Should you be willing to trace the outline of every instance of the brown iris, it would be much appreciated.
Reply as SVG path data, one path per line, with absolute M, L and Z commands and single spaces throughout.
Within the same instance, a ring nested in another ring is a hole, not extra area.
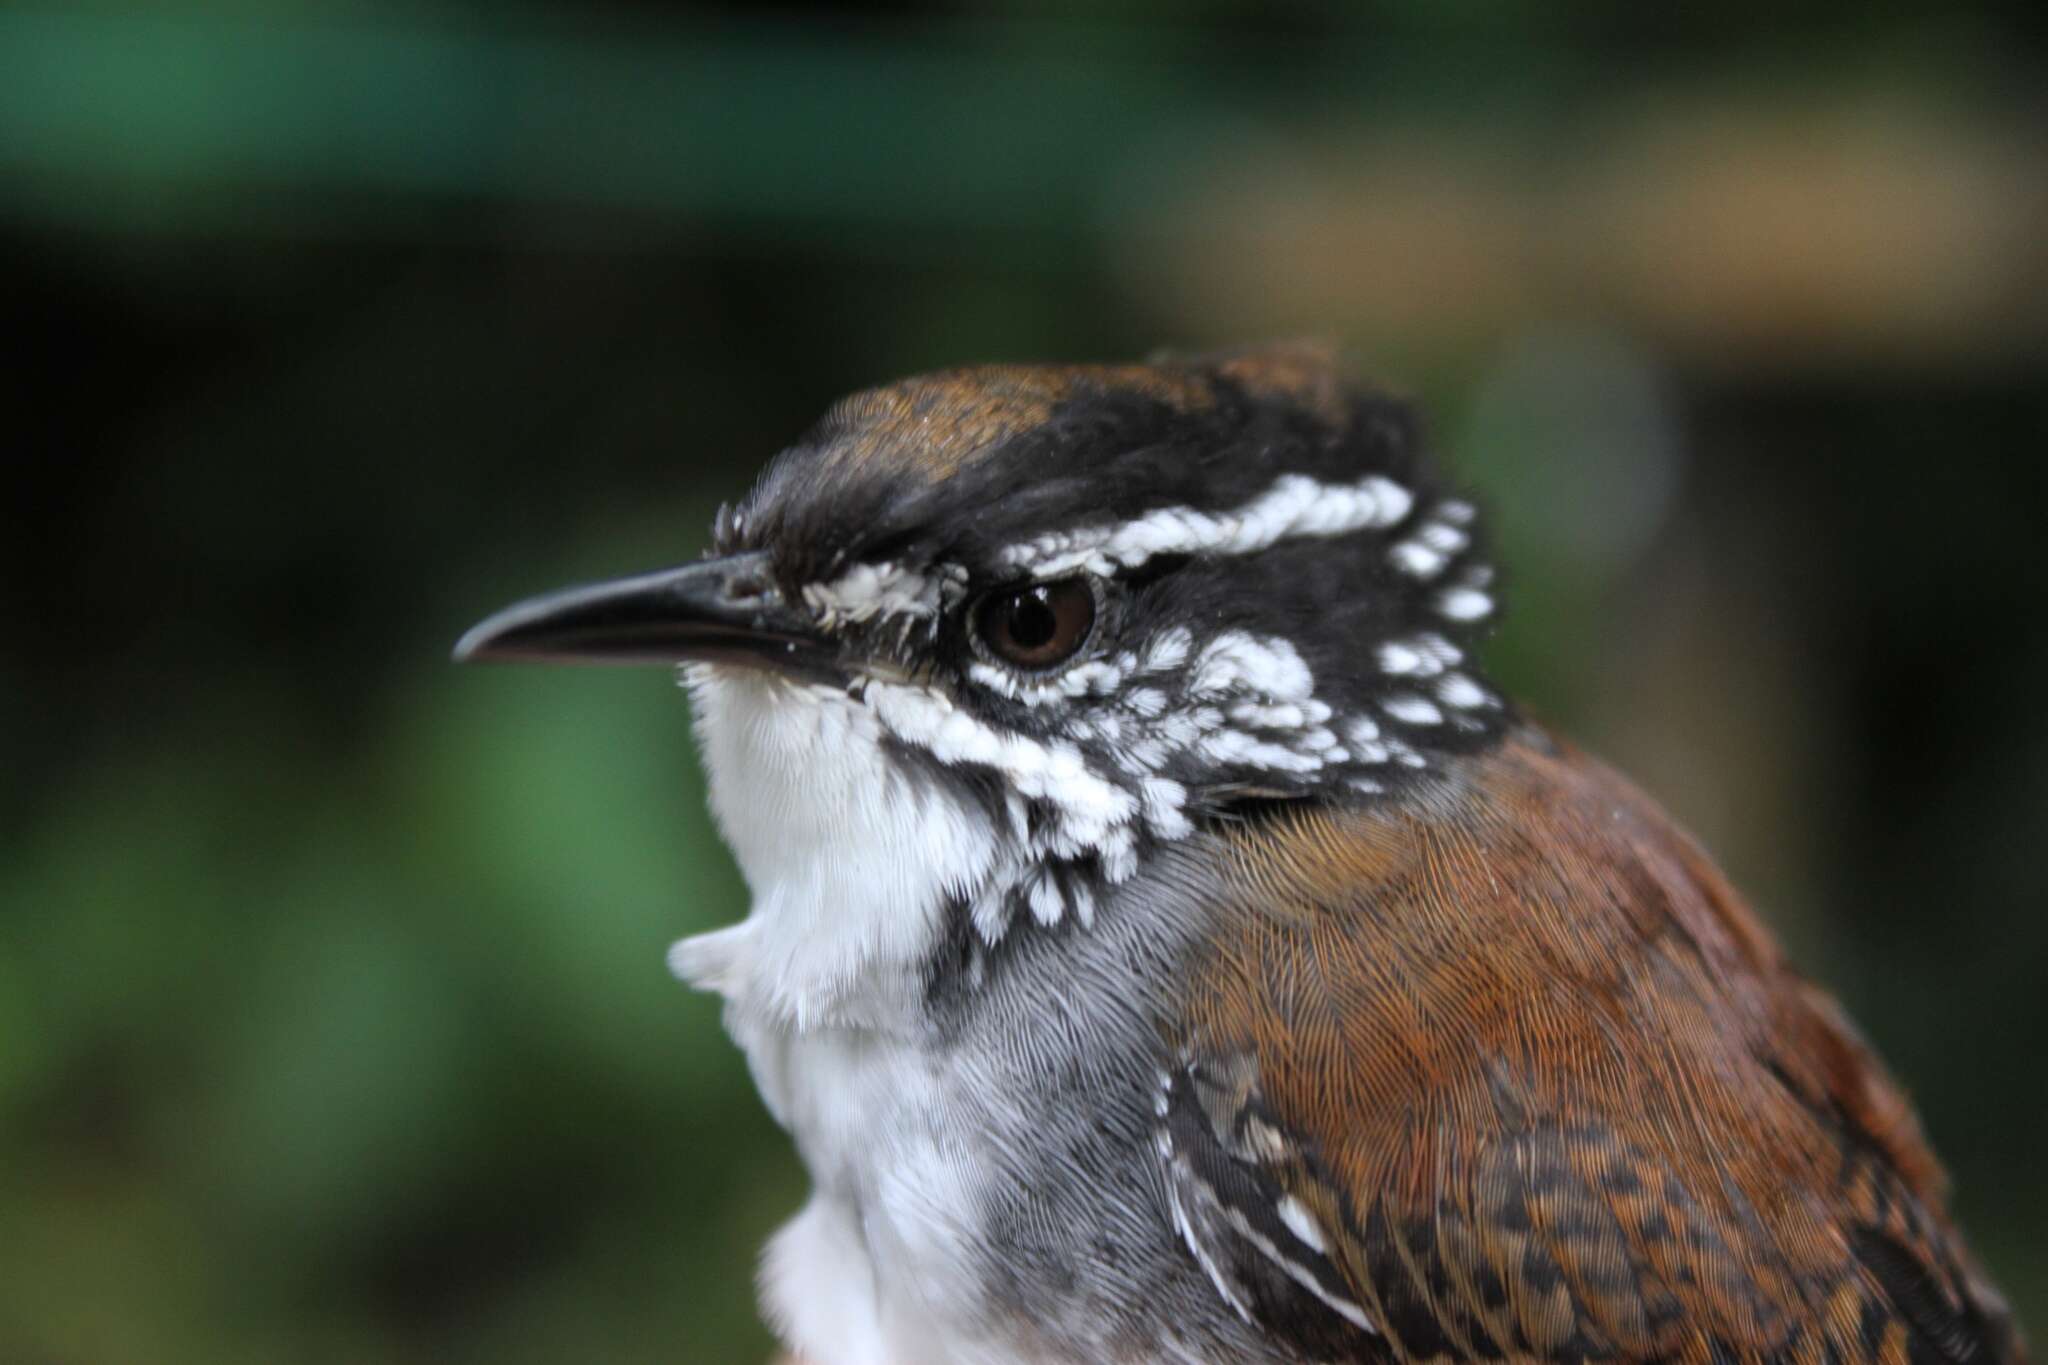
M 977 635 L 989 653 L 1020 669 L 1036 671 L 1054 667 L 1072 657 L 1088 640 L 1096 618 L 1096 600 L 1090 585 L 1083 578 L 1002 589 L 989 593 L 974 607 L 973 620 Z

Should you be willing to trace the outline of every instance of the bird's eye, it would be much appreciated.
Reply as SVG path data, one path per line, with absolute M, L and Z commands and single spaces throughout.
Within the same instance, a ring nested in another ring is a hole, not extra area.
M 1021 670 L 1038 671 L 1054 667 L 1072 657 L 1087 643 L 1095 623 L 1097 611 L 1095 592 L 1085 579 L 1073 579 L 1007 588 L 988 593 L 973 607 L 972 620 L 976 635 L 987 652 Z

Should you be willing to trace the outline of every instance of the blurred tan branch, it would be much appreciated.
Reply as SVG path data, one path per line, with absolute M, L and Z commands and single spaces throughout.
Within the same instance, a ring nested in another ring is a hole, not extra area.
M 1904 101 L 1755 106 L 1701 96 L 1595 110 L 1575 126 L 1519 141 L 1494 127 L 1462 133 L 1427 125 L 1342 129 L 1210 148 L 1147 176 L 1125 269 L 1197 335 L 1279 334 L 1334 325 L 1451 349 L 1486 343 L 1541 318 L 1600 318 L 1638 329 L 1663 345 L 1718 364 L 1959 358 L 2041 348 L 2048 335 L 2038 303 L 2048 289 L 2048 187 L 2038 130 L 1942 113 Z

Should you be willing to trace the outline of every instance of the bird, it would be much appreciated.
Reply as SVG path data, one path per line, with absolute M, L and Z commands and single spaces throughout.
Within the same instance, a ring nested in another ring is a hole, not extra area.
M 1362 381 L 1328 345 L 1284 343 L 1118 364 L 984 365 L 928 374 L 843 398 L 715 517 L 708 554 L 678 567 L 538 596 L 490 617 L 460 640 L 458 659 L 672 664 L 688 691 L 713 814 L 752 896 L 745 919 L 674 945 L 670 968 L 723 1000 L 723 1021 L 810 1176 L 808 1201 L 767 1245 L 759 1273 L 763 1314 L 792 1356 L 814 1365 L 994 1365 L 998 1362 L 1775 1362 L 2002 1365 L 2027 1359 L 2018 1326 L 1950 1219 L 1944 1175 L 1904 1094 L 1834 1000 L 1797 970 L 1705 851 L 1632 784 L 1518 707 L 1480 663 L 1502 592 L 1480 505 L 1445 474 L 1413 404 Z

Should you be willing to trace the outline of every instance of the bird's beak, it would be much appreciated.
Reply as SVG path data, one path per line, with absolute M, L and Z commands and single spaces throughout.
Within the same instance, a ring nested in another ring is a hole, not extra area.
M 753 551 L 657 572 L 561 590 L 522 601 L 493 615 L 464 634 L 453 651 L 455 661 L 526 661 L 620 664 L 666 664 L 697 661 L 746 664 L 823 680 L 840 678 L 837 647 L 804 611 L 788 605 L 776 584 L 766 552 Z

